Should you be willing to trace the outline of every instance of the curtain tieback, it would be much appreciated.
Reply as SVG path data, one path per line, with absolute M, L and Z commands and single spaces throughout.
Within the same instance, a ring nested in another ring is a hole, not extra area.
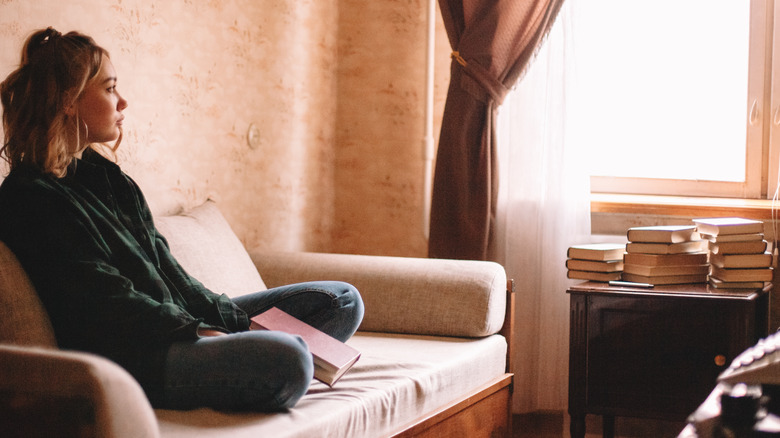
M 458 51 L 453 51 L 451 54 L 451 58 L 457 61 L 461 66 L 466 67 L 468 64 L 466 60 L 462 57 Z
M 451 52 L 451 58 L 463 67 L 463 70 L 486 92 L 499 106 L 510 91 L 510 90 L 497 80 L 492 77 L 490 73 L 477 63 L 470 63 L 463 58 L 458 51 Z

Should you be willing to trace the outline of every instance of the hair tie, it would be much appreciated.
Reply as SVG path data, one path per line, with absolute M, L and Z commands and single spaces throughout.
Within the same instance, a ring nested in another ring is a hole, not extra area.
M 40 45 L 43 45 L 52 40 L 50 39 L 56 38 L 61 36 L 61 33 L 53 28 L 54 27 L 48 27 L 44 32 L 43 36 L 40 42 Z
M 55 39 L 60 39 L 63 35 L 52 27 L 49 27 L 45 29 L 37 32 L 28 39 L 23 50 L 22 58 L 20 64 L 21 68 L 25 68 L 34 60 L 41 57 L 38 53 L 47 50 L 53 50 L 49 43 L 55 40 L 55 46 L 57 46 Z

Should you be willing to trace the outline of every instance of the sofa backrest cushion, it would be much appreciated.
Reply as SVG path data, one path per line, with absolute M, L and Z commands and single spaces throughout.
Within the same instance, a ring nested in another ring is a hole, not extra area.
M 243 245 L 233 231 L 215 203 L 209 200 L 203 204 L 185 212 L 170 216 L 155 217 L 155 224 L 158 230 L 168 241 L 172 254 L 188 273 L 201 282 L 212 291 L 232 297 L 248 293 L 267 289 L 261 277 Z
M 16 257 L 4 243 L 0 242 L 0 307 L 2 314 L 0 318 L 0 343 L 5 343 L 23 345 L 34 345 L 48 347 L 56 347 L 56 340 L 48 316 L 31 282 Z
M 265 252 L 255 251 L 251 255 L 270 287 L 296 282 L 320 280 L 341 280 L 352 284 L 360 291 L 365 307 L 365 315 L 359 330 L 368 331 L 465 337 L 484 337 L 498 332 L 505 322 L 507 281 L 505 269 L 496 262 L 345 254 L 291 252 Z

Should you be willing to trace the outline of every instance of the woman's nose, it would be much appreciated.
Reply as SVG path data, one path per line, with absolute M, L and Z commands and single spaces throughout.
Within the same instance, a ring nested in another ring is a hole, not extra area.
M 117 106 L 118 110 L 121 111 L 127 108 L 128 107 L 128 103 L 120 94 L 119 99 Z

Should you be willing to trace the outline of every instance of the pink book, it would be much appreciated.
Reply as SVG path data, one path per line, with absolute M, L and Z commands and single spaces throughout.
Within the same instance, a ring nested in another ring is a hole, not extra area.
M 279 331 L 300 336 L 307 344 L 314 360 L 314 377 L 332 387 L 338 380 L 360 358 L 360 352 L 340 341 L 275 307 L 250 319 L 250 330 L 262 330 Z

